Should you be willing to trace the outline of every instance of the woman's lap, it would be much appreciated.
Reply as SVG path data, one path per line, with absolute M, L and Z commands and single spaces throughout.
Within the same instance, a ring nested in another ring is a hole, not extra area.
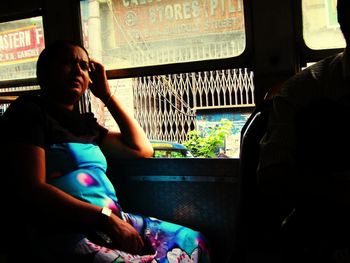
M 78 258 L 92 258 L 84 262 L 102 263 L 117 262 L 128 262 L 139 263 L 143 262 L 162 263 L 182 263 L 180 262 L 206 263 L 210 262 L 209 257 L 209 253 L 206 241 L 202 234 L 189 228 L 183 226 L 149 217 L 144 217 L 136 215 L 125 213 L 124 218 L 136 228 L 144 240 L 146 249 L 143 256 L 131 255 L 124 252 L 99 245 L 80 234 L 41 234 L 39 239 L 35 238 L 36 234 L 32 235 L 35 247 L 40 249 L 41 256 L 47 258 L 49 262 L 57 262 L 55 259 L 64 257 L 66 261 L 68 257 Z

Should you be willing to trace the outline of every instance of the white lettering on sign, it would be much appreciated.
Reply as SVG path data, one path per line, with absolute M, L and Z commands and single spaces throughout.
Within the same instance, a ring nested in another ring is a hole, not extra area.
M 0 50 L 4 50 L 20 48 L 28 46 L 31 46 L 31 39 L 30 30 L 26 30 L 24 31 L 7 33 L 7 34 L 0 35 Z
M 114 13 L 119 21 L 115 28 L 116 40 L 119 44 L 127 42 L 131 39 L 136 42 L 141 41 L 154 41 L 163 40 L 171 38 L 180 38 L 204 36 L 214 33 L 220 34 L 224 32 L 230 33 L 244 30 L 244 23 L 243 4 L 242 0 L 112 0 Z M 122 24 L 124 29 L 119 29 Z
M 42 28 L 36 28 L 35 30 L 35 34 L 36 44 L 39 45 L 42 43 L 43 43 L 43 39 L 44 37 Z
M 156 2 L 160 2 L 163 0 L 123 0 L 123 3 L 124 7 L 136 6 L 141 5 L 151 4 Z
M 205 29 L 208 30 L 218 29 L 231 28 L 233 26 L 235 18 L 230 18 L 222 20 L 209 21 L 205 22 Z
M 235 6 L 231 0 L 210 0 L 210 15 L 215 15 L 218 11 L 222 14 L 220 15 L 225 15 L 227 9 L 229 13 L 239 12 L 242 11 L 241 0 L 238 0 L 236 5 Z
M 173 21 L 185 20 L 195 18 L 202 16 L 208 17 L 209 16 L 225 16 L 227 13 L 230 14 L 242 11 L 242 5 L 241 0 L 234 1 L 232 0 L 207 0 L 203 3 L 198 0 L 193 0 L 191 1 L 184 1 L 183 3 L 179 3 L 160 5 L 154 5 L 149 8 L 149 16 L 151 23 L 160 23 L 164 21 L 164 20 Z
M 193 0 L 192 3 L 188 2 L 185 2 L 181 4 L 166 5 L 158 6 L 153 6 L 149 8 L 149 12 L 150 18 L 151 23 L 158 23 L 164 21 L 162 20 L 174 21 L 185 20 L 193 18 L 196 18 L 200 16 L 200 11 L 199 4 L 197 0 Z
M 18 59 L 22 59 L 26 58 L 31 57 L 39 56 L 39 50 L 37 49 L 30 49 L 32 50 L 27 50 L 21 51 L 17 53 L 17 57 Z
M 41 51 L 44 47 L 44 42 L 43 29 L 34 25 L 24 27 L 1 32 L 0 33 L 0 59 L 1 65 L 15 63 L 19 63 L 23 62 L 34 61 L 38 56 Z

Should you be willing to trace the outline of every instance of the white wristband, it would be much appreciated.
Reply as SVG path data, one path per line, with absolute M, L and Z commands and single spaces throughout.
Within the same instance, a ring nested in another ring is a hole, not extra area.
M 107 219 L 111 216 L 112 212 L 112 210 L 106 207 L 103 207 L 101 211 L 101 213 L 105 219 Z

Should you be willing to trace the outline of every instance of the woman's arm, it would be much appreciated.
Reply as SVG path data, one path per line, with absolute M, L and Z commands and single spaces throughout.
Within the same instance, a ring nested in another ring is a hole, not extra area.
M 101 145 L 101 149 L 109 156 L 128 158 L 133 158 L 134 157 L 139 158 L 143 157 L 144 158 L 151 157 L 153 154 L 153 149 L 146 135 L 143 130 L 134 118 L 133 118 L 126 112 L 124 107 L 122 107 L 120 101 L 114 96 L 112 96 L 106 105 L 111 114 L 115 120 L 118 124 L 121 133 L 110 131 L 104 139 Z
M 43 148 L 31 145 L 17 143 L 12 145 L 6 145 L 4 150 L 7 152 L 6 159 L 7 169 L 13 186 L 11 194 L 15 195 L 22 203 L 24 208 L 26 218 L 39 226 L 53 227 L 59 229 L 58 227 L 80 229 L 80 230 L 97 229 L 103 230 L 121 246 L 118 248 L 128 252 L 135 253 L 139 252 L 143 245 L 142 239 L 133 227 L 113 214 L 106 221 L 101 214 L 102 207 L 81 201 L 71 196 L 46 182 L 45 151 Z
M 151 157 L 153 154 L 153 148 L 148 139 L 144 131 L 134 118 L 127 112 L 121 102 L 116 96 L 112 95 L 107 79 L 105 70 L 102 64 L 92 60 L 91 63 L 92 70 L 91 77 L 93 82 L 90 88 L 94 95 L 102 100 L 102 101 L 106 106 L 119 127 L 120 132 L 109 132 L 101 144 L 101 149 L 107 156 L 118 157 Z

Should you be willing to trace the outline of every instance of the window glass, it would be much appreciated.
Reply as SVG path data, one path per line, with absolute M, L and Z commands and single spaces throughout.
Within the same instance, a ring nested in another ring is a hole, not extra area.
M 243 6 L 243 0 L 110 0 L 104 1 L 91 0 L 80 2 L 84 45 L 92 57 L 102 62 L 107 70 L 159 65 L 230 58 L 242 54 L 246 45 L 246 41 Z M 240 131 L 255 105 L 254 98 L 253 72 L 245 68 L 195 72 L 109 80 L 113 92 L 137 120 L 145 131 L 149 139 L 158 143 L 180 147 L 186 149 L 195 157 L 239 158 Z M 103 104 L 91 94 L 90 99 L 91 109 L 100 123 L 110 129 L 117 129 L 116 124 Z M 169 148 L 164 156 L 159 153 L 154 157 L 181 157 L 177 152 L 172 154 Z
M 31 18 L 24 19 L 8 22 L 0 23 L 0 81 L 5 80 L 11 80 L 28 78 L 32 78 L 36 76 L 36 61 L 40 53 L 44 47 L 44 38 L 42 17 L 33 17 Z
M 240 133 L 242 128 L 255 106 L 254 97 L 253 73 L 247 69 L 230 69 L 178 74 L 159 75 L 147 77 L 130 78 L 109 80 L 109 84 L 113 93 L 124 105 L 125 109 L 137 119 L 149 138 L 156 143 L 154 147 L 163 148 L 168 147 L 166 155 L 157 154 L 156 157 L 176 157 L 169 152 L 178 151 L 178 148 L 188 149 L 194 157 L 223 158 L 238 158 L 240 147 Z M 91 108 L 100 123 L 109 129 L 114 130 L 119 129 L 105 106 L 95 97 L 91 96 Z
M 90 0 L 81 2 L 81 8 L 84 40 L 85 46 L 91 55 L 104 63 L 107 69 L 119 69 L 195 61 L 199 61 L 234 57 L 239 55 L 245 50 L 245 35 L 243 5 L 243 0 L 147 0 L 110 0 L 104 1 Z
M 317 50 L 326 49 L 337 48 L 341 48 L 345 47 L 345 41 L 340 30 L 339 25 L 337 21 L 337 15 L 336 8 L 337 0 L 303 0 L 302 3 L 303 36 L 306 44 L 309 48 Z

